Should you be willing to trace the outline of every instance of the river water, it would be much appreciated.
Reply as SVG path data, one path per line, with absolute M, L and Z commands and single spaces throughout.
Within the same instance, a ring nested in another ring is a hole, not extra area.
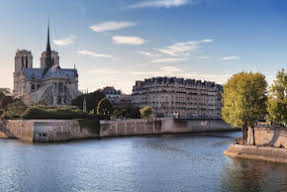
M 247 191 L 251 192 L 264 191 L 287 191 L 287 165 L 260 161 L 234 159 L 224 156 L 223 151 L 242 133 L 238 132 L 202 135 L 182 135 L 116 138 L 63 143 L 57 144 L 41 144 L 35 145 L 22 143 L 16 140 L 0 140 L 0 192 L 12 191 L 39 192 L 61 191 L 65 192 L 112 191 L 134 192 L 141 191 L 154 192 L 200 191 L 204 192 L 211 191 Z

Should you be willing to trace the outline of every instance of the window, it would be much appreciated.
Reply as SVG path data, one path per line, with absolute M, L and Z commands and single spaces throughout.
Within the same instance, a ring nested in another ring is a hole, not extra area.
M 63 83 L 59 83 L 59 92 L 63 92 Z

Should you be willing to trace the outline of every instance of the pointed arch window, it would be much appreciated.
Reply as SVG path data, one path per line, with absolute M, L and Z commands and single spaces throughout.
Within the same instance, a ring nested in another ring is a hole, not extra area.
M 28 68 L 28 57 L 27 56 L 25 57 L 26 63 L 26 68 Z
M 21 57 L 22 68 L 24 68 L 25 64 L 24 66 L 24 56 Z

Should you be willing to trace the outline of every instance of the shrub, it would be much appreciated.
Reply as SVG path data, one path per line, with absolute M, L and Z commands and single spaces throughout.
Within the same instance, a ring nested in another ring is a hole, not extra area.
M 142 118 L 152 118 L 154 110 L 153 112 L 153 109 L 149 106 L 145 106 L 144 108 L 140 109 L 140 113 Z
M 106 98 L 103 98 L 103 99 L 99 101 L 97 108 L 97 115 L 112 115 L 113 111 L 113 106 L 110 101 Z
M 16 100 L 11 104 L 9 104 L 6 110 L 5 109 L 2 115 L 1 114 L 1 119 L 5 118 L 6 119 L 16 119 L 22 116 L 23 112 L 27 109 L 27 106 L 20 100 Z
M 25 119 L 92 119 L 96 118 L 95 116 L 85 112 L 75 107 L 66 106 L 56 107 L 36 106 L 31 106 L 23 113 L 22 117 Z

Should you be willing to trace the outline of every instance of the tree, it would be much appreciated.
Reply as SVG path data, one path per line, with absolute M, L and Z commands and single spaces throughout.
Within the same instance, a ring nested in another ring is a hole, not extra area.
M 27 108 L 27 107 L 21 100 L 17 99 L 12 102 L 14 103 L 9 104 L 7 108 L 4 112 L 2 116 L 2 118 L 17 118 L 21 117 L 24 112 Z
M 265 76 L 260 73 L 250 73 L 242 72 L 232 76 L 224 86 L 224 91 L 222 95 L 223 102 L 222 115 L 223 119 L 228 123 L 235 127 L 241 127 L 243 134 L 243 143 L 246 144 L 247 140 L 247 135 L 248 127 L 252 128 L 254 134 L 254 128 L 255 124 L 259 119 L 264 117 L 266 113 L 266 103 L 267 97 L 266 95 L 267 83 L 265 79 Z M 253 138 L 254 143 L 255 142 L 255 138 Z
M 40 99 L 36 104 L 36 105 L 47 106 L 47 102 L 43 99 Z
M 99 101 L 97 108 L 97 115 L 112 115 L 113 111 L 113 106 L 110 101 L 106 98 L 103 98 L 103 99 Z
M 0 109 L 5 110 L 9 104 L 11 104 L 13 101 L 13 97 L 11 95 L 10 89 L 6 88 L 0 88 Z
M 141 116 L 140 112 L 140 108 L 131 104 L 129 104 L 124 106 L 123 106 L 115 108 L 114 107 L 113 113 L 113 117 L 116 118 L 124 118 L 139 119 Z
M 287 123 L 287 73 L 282 69 L 277 73 L 276 78 L 276 79 L 269 90 L 269 92 L 267 104 L 267 111 L 268 113 L 266 117 L 267 121 L 271 124 L 274 124 L 278 126 L 284 125 L 285 127 Z
M 106 98 L 104 93 L 101 91 L 97 91 L 90 93 L 81 95 L 71 101 L 72 105 L 76 106 L 81 109 L 83 109 L 83 104 L 84 98 L 86 99 L 87 107 L 87 111 L 96 111 L 96 109 L 100 100 L 103 100 L 101 99 Z
M 117 108 L 113 110 L 113 112 L 112 116 L 117 119 L 117 118 L 121 118 L 119 117 L 123 116 L 123 111 L 121 109 Z
M 140 110 L 141 117 L 144 118 L 149 119 L 147 118 L 152 118 L 154 110 L 153 112 L 153 110 L 150 106 L 146 106 L 141 109 Z

